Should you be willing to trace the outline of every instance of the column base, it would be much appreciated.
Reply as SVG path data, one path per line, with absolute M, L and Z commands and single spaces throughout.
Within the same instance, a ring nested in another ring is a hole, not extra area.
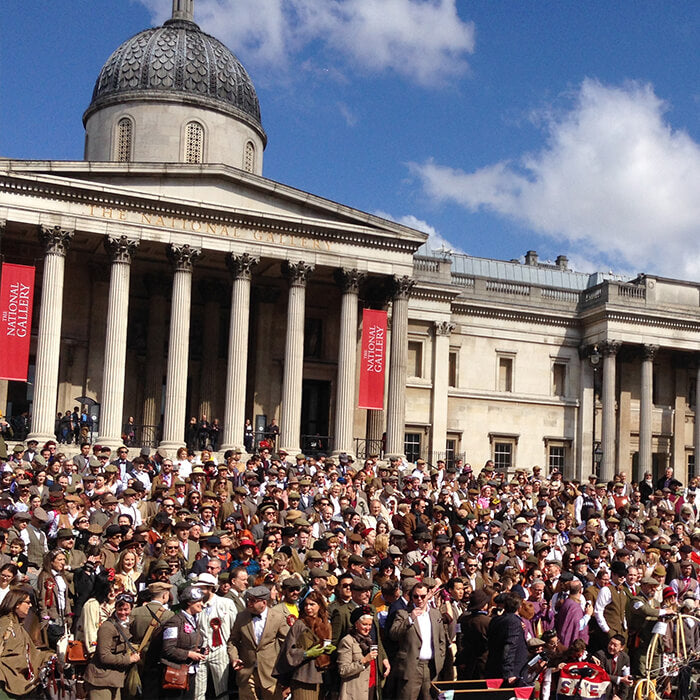
M 100 445 L 104 447 L 109 447 L 113 451 L 122 446 L 124 441 L 120 437 L 116 437 L 104 436 L 100 435 L 95 442 Z
M 297 454 L 301 454 L 303 452 L 299 446 L 294 446 L 290 447 L 282 447 L 272 451 L 277 452 L 281 449 L 287 452 L 288 456 L 292 459 L 292 463 L 295 464 L 296 462 L 295 458 Z
M 228 450 L 232 450 L 239 451 L 241 456 L 241 462 L 246 463 L 253 453 L 248 453 L 241 445 L 237 444 L 230 445 L 226 445 L 220 446 L 215 454 L 216 454 L 220 464 L 224 462 L 224 455 Z
M 31 440 L 36 440 L 38 444 L 39 451 L 45 443 L 49 441 L 58 442 L 55 434 L 52 433 L 48 434 L 30 432 L 24 442 L 26 443 Z
M 158 450 L 162 455 L 164 450 L 167 456 L 173 459 L 176 457 L 177 451 L 179 449 L 186 446 L 184 442 L 172 441 L 163 441 L 159 443 Z

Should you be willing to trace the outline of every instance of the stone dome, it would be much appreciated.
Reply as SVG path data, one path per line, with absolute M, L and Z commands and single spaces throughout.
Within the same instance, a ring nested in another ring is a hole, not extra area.
M 178 101 L 213 109 L 241 119 L 258 132 L 264 143 L 266 139 L 261 123 L 259 101 L 251 79 L 243 66 L 230 50 L 215 38 L 203 32 L 196 23 L 187 19 L 174 18 L 165 22 L 163 26 L 142 31 L 121 44 L 112 54 L 101 69 L 94 88 L 91 103 L 83 117 L 84 124 L 92 114 L 106 106 L 136 100 Z

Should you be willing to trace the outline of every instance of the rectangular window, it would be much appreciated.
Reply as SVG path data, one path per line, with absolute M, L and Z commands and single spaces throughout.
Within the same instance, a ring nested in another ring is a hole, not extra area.
M 550 473 L 555 469 L 564 474 L 564 470 L 566 453 L 566 447 L 562 445 L 550 445 L 548 451 L 548 465 Z
M 498 390 L 502 392 L 512 392 L 513 388 L 513 358 L 509 357 L 499 357 L 498 374 Z
M 405 433 L 404 451 L 408 462 L 415 462 L 421 455 L 420 449 L 421 447 L 421 437 L 420 433 Z
M 458 359 L 458 351 L 450 351 L 449 355 L 448 376 L 448 387 L 458 387 L 458 369 L 457 365 Z
M 695 454 L 688 454 L 687 461 L 687 472 L 688 472 L 687 476 L 688 480 L 689 480 L 696 476 L 695 461 Z
M 556 362 L 552 364 L 552 391 L 554 396 L 563 397 L 566 395 L 566 363 Z
M 423 368 L 423 344 L 419 341 L 408 341 L 408 355 L 407 368 L 408 376 L 419 378 L 423 377 L 422 366 Z
M 689 407 L 694 408 L 696 407 L 697 387 L 697 377 L 692 377 L 689 382 L 688 393 L 688 400 L 687 402 Z
M 454 439 L 447 439 L 446 442 L 445 458 L 446 466 L 450 467 L 454 465 L 455 456 L 457 447 L 457 441 Z
M 304 357 L 314 359 L 322 359 L 323 323 L 322 319 L 306 317 L 305 321 L 304 336 Z
M 510 442 L 495 442 L 493 448 L 493 460 L 496 469 L 505 470 L 509 470 L 513 464 L 513 444 Z

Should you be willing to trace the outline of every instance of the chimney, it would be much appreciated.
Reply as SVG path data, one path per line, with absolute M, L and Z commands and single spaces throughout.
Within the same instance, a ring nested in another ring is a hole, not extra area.
M 564 255 L 559 255 L 556 259 L 556 266 L 559 268 L 563 270 L 568 270 L 568 258 Z
M 536 251 L 529 250 L 525 255 L 525 264 L 531 266 L 536 266 L 538 263 L 538 256 Z

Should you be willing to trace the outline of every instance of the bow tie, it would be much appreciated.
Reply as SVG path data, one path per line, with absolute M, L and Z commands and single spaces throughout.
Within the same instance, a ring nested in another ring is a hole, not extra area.
M 258 620 L 262 619 L 262 615 L 260 614 L 256 614 L 258 615 L 251 615 L 251 618 L 254 620 Z

